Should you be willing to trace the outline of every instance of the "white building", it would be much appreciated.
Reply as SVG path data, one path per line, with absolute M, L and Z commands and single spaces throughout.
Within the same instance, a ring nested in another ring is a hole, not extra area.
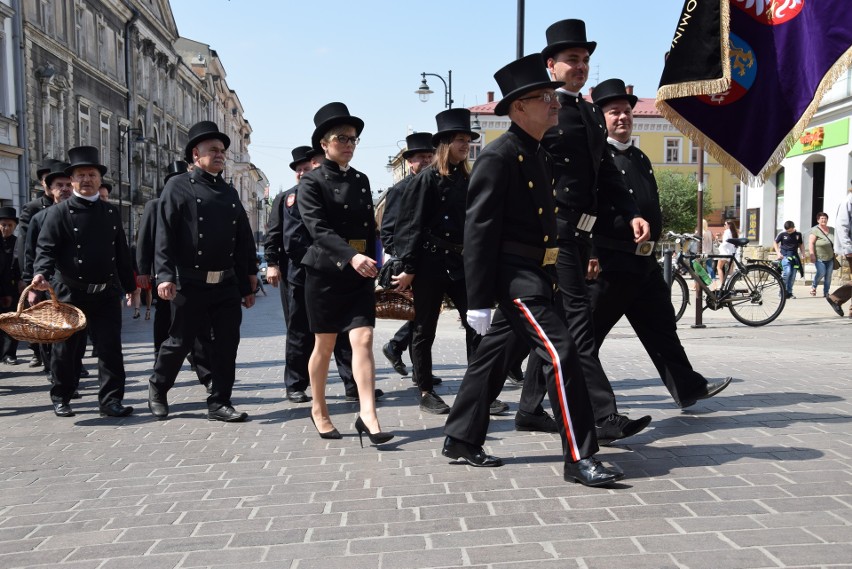
M 850 140 L 850 118 L 852 114 L 852 75 L 848 70 L 825 96 L 818 111 L 803 134 L 775 172 L 771 174 L 763 185 L 748 187 L 742 221 L 743 235 L 762 246 L 771 247 L 777 234 L 782 231 L 785 220 L 792 220 L 798 229 L 806 236 L 810 228 L 816 224 L 816 213 L 823 212 L 829 213 L 829 224 L 833 226 L 838 206 L 845 198 L 852 179 L 852 144 Z
M 19 65 L 14 61 L 19 53 L 15 48 L 14 38 L 17 34 L 14 27 L 20 26 L 19 15 L 14 12 L 11 0 L 0 0 L 0 206 L 9 206 L 20 207 L 21 191 L 21 157 L 24 152 L 20 139 L 18 116 L 18 104 L 20 100 L 15 91 L 16 87 L 19 83 Z

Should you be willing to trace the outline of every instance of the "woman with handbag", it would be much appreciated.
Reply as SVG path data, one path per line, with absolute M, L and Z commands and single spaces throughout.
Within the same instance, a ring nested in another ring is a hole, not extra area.
M 470 129 L 470 110 L 460 108 L 443 111 L 436 116 L 438 130 L 431 139 L 436 148 L 433 162 L 413 179 L 401 197 L 394 235 L 394 249 L 404 269 L 393 281 L 402 290 L 413 287 L 415 316 L 411 348 L 413 378 L 420 391 L 420 410 L 434 414 L 449 413 L 449 407 L 434 391 L 431 350 L 434 340 L 444 295 L 448 295 L 459 312 L 466 334 L 468 357 L 472 351 L 475 333 L 466 322 L 467 301 L 462 248 L 469 174 L 468 157 L 470 142 L 480 137 Z
M 819 283 L 823 278 L 823 296 L 828 296 L 833 272 L 837 261 L 834 252 L 835 232 L 833 227 L 828 226 L 828 214 L 820 211 L 817 215 L 817 224 L 811 230 L 809 236 L 809 251 L 810 261 L 815 265 L 816 273 L 811 286 L 810 295 L 815 297 Z
M 322 439 L 340 439 L 341 435 L 331 422 L 325 395 L 329 363 L 339 333 L 348 334 L 352 348 L 352 369 L 359 396 L 360 412 L 354 424 L 363 447 L 363 433 L 374 445 L 388 442 L 394 436 L 381 430 L 375 407 L 375 366 L 372 349 L 375 318 L 374 278 L 377 274 L 376 261 L 368 255 L 375 252 L 376 230 L 371 192 L 368 177 L 349 166 L 364 125 L 360 118 L 352 116 L 344 103 L 334 102 L 321 107 L 314 117 L 315 130 L 312 136 L 312 146 L 323 150 L 326 158 L 319 167 L 304 175 L 299 182 L 297 201 L 304 223 L 313 242 L 301 260 L 306 272 L 305 297 L 309 327 L 315 335 L 315 344 L 309 362 L 309 373 L 313 399 L 310 417 Z

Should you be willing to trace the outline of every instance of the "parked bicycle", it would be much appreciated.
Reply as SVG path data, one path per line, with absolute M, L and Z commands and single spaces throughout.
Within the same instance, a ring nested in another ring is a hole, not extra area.
M 697 241 L 699 237 L 688 234 L 678 234 L 669 232 L 668 236 L 674 239 L 679 246 L 677 255 L 672 265 L 672 299 L 677 320 L 683 315 L 689 302 L 689 288 L 684 277 L 681 273 L 688 274 L 704 293 L 704 310 L 718 310 L 726 307 L 739 322 L 751 326 L 762 326 L 774 321 L 782 312 L 786 302 L 785 288 L 781 276 L 777 271 L 763 263 L 756 261 L 746 264 L 742 263 L 742 248 L 750 242 L 747 238 L 728 239 L 737 249 L 736 253 L 731 255 L 720 254 L 700 255 L 683 251 L 682 244 L 691 241 Z M 702 278 L 707 276 L 703 266 L 706 259 L 724 259 L 732 263 L 725 280 L 717 290 L 713 290 Z M 695 265 L 700 268 L 697 272 Z

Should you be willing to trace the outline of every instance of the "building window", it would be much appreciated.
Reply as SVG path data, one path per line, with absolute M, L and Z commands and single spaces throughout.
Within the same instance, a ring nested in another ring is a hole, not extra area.
M 91 137 L 91 126 L 88 106 L 80 103 L 78 111 L 78 141 L 80 146 L 90 145 Z
M 125 76 L 124 55 L 124 41 L 119 33 L 114 34 L 115 40 L 115 51 L 114 53 L 116 62 L 114 67 L 117 71 L 117 77 L 123 80 Z
M 106 25 L 99 19 L 97 25 L 97 40 L 98 48 L 97 52 L 99 60 L 98 65 L 103 72 L 106 68 L 106 58 L 107 54 L 106 43 Z
M 83 15 L 84 9 L 78 5 L 75 9 L 75 43 L 78 56 L 83 57 L 86 51 L 86 45 L 85 43 L 86 39 L 84 31 L 84 22 Z
M 56 35 L 55 24 L 55 12 L 52 0 L 40 0 L 38 16 L 40 25 L 45 34 L 52 37 Z
M 482 148 L 481 144 L 477 143 L 471 143 L 469 146 L 469 152 L 468 161 L 474 162 L 478 157 L 480 153 Z
M 109 170 L 111 166 L 110 139 L 110 116 L 101 113 L 100 118 L 100 155 L 101 163 Z
M 784 215 L 785 174 L 785 170 L 782 166 L 775 175 L 776 197 L 776 226 L 775 233 L 776 235 L 783 231 L 783 225 L 785 220 Z
M 681 163 L 681 143 L 683 141 L 679 138 L 665 138 L 665 163 Z

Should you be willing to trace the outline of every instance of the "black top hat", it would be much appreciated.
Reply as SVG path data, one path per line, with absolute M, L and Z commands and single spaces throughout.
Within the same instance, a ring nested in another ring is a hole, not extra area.
M 69 163 L 68 167 L 65 169 L 65 173 L 70 176 L 75 168 L 80 167 L 92 167 L 97 168 L 102 176 L 107 173 L 107 168 L 100 163 L 98 148 L 91 146 L 81 146 L 73 148 L 68 151 Z
M 110 192 L 111 194 L 112 188 L 112 184 L 106 182 L 102 182 L 101 185 L 101 187 L 105 187 L 109 195 Z
M 418 132 L 406 136 L 406 149 L 402 154 L 402 159 L 407 159 L 415 154 L 422 152 L 425 153 L 434 153 L 435 149 L 432 143 L 432 133 L 424 132 Z
M 293 149 L 291 152 L 293 160 L 289 165 L 290 168 L 295 171 L 297 166 L 302 163 L 308 161 L 318 153 L 312 146 L 300 146 Z
M 584 21 L 577 19 L 567 19 L 555 23 L 548 27 L 546 31 L 547 46 L 541 52 L 543 58 L 545 62 L 555 54 L 561 51 L 569 48 L 580 47 L 587 49 L 590 55 L 594 52 L 597 44 L 593 42 L 588 41 L 586 37 L 586 30 Z
M 218 139 L 223 143 L 226 150 L 229 148 L 231 142 L 229 137 L 225 134 L 219 131 L 218 125 L 211 121 L 200 121 L 191 127 L 188 134 L 188 141 L 185 147 L 185 161 L 188 163 L 193 163 L 192 154 L 192 149 L 196 147 L 201 141 L 212 139 Z
M 61 162 L 61 161 L 54 159 L 50 158 L 43 161 L 39 166 L 36 172 L 36 176 L 39 181 L 41 181 L 42 177 L 47 174 L 51 171 L 54 164 Z
M 51 169 L 45 177 L 45 183 L 48 189 L 55 179 L 59 177 L 63 177 L 67 178 L 70 176 L 66 173 L 66 169 L 70 166 L 68 163 L 60 161 L 55 161 L 55 162 Z
M 446 135 L 454 133 L 460 133 L 469 134 L 472 140 L 477 140 L 481 135 L 471 130 L 470 119 L 471 112 L 465 108 L 457 108 L 443 111 L 436 115 L 437 131 L 432 137 L 432 144 L 437 147 Z
M 0 207 L 0 219 L 11 219 L 17 222 L 18 220 L 16 209 L 13 207 Z
M 177 160 L 179 161 L 174 161 L 168 166 L 167 170 L 167 174 L 164 178 L 163 182 L 164 184 L 172 177 L 176 175 L 184 173 L 188 171 L 188 166 L 187 162 L 182 160 Z
M 507 114 L 510 104 L 526 93 L 540 89 L 547 88 L 555 89 L 564 85 L 564 83 L 551 81 L 546 70 L 541 53 L 535 53 L 524 57 L 508 64 L 495 73 L 494 77 L 503 94 L 502 100 L 494 108 L 495 115 L 501 116 Z
M 613 79 L 606 80 L 598 84 L 594 89 L 592 93 L 592 100 L 598 107 L 602 107 L 608 103 L 615 100 L 625 100 L 630 104 L 631 108 L 636 106 L 638 99 L 635 95 L 627 93 L 625 83 L 620 79 Z
M 350 115 L 348 109 L 344 103 L 338 102 L 332 102 L 320 108 L 315 115 L 313 120 L 316 127 L 312 135 L 311 141 L 314 149 L 321 149 L 320 141 L 327 132 L 332 128 L 339 125 L 348 125 L 354 127 L 356 131 L 356 137 L 360 135 L 364 127 L 364 122 L 360 118 Z

